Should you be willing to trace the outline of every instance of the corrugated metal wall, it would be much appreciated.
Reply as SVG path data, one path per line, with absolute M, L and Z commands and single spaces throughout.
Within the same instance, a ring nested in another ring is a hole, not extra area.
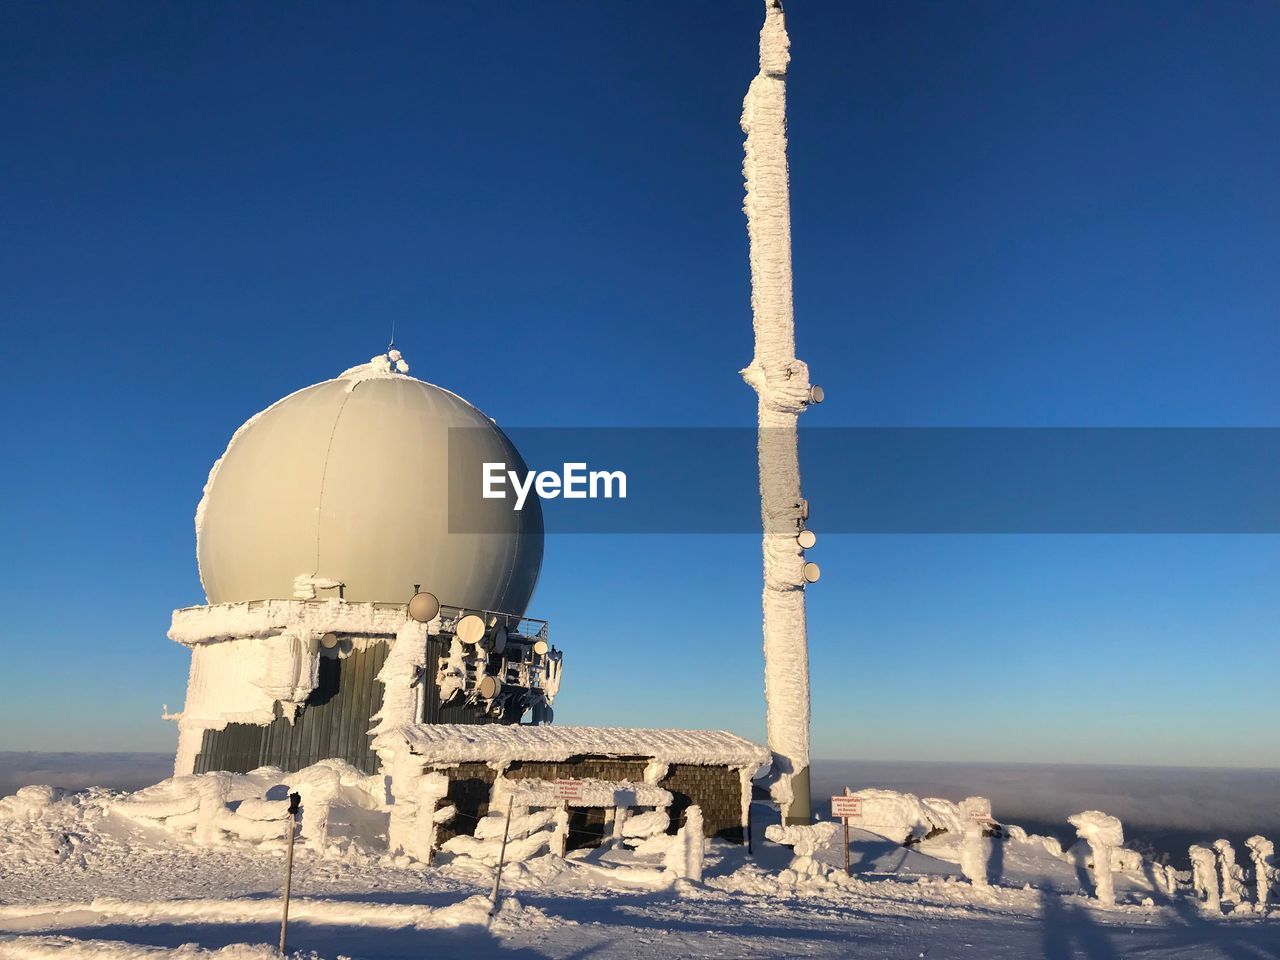
M 195 762 L 195 773 L 219 770 L 244 773 L 262 766 L 275 766 L 291 772 L 328 758 L 342 759 L 370 774 L 378 771 L 378 760 L 370 747 L 371 718 L 381 707 L 384 686 L 375 680 L 390 650 L 387 642 L 374 642 L 363 650 L 355 650 L 345 659 L 321 658 L 319 683 L 292 723 L 282 717 L 265 726 L 232 722 L 223 729 L 204 731 L 201 751 Z M 481 724 L 495 722 L 518 723 L 519 715 L 490 719 L 460 701 L 441 706 L 435 680 L 440 656 L 447 655 L 448 641 L 432 637 L 427 645 L 425 694 L 422 720 L 429 723 Z
M 375 679 L 388 654 L 388 643 L 377 641 L 363 650 L 355 650 L 344 660 L 321 658 L 319 684 L 292 723 L 282 717 L 265 726 L 232 723 L 222 730 L 209 730 L 204 733 L 201 752 L 196 759 L 195 773 L 217 770 L 244 772 L 269 764 L 291 772 L 327 758 L 343 759 L 368 773 L 377 772 L 377 758 L 370 748 L 370 718 L 381 706 L 383 687 Z

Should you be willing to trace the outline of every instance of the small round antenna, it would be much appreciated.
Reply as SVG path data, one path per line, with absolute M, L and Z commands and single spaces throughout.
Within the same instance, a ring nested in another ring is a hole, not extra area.
M 463 643 L 469 645 L 474 645 L 484 638 L 486 632 L 486 628 L 483 618 L 474 614 L 468 614 L 457 621 L 454 632 L 457 638 Z
M 428 592 L 419 591 L 412 596 L 408 605 L 408 612 L 411 618 L 419 622 L 426 623 L 434 620 L 440 611 L 440 603 L 436 596 Z

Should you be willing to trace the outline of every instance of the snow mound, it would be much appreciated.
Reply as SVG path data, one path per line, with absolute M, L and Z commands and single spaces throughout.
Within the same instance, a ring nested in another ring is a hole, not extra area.
M 174 777 L 115 800 L 109 805 L 110 813 L 133 821 L 153 825 L 203 846 L 216 846 L 236 839 L 253 843 L 284 842 L 288 820 L 288 795 L 295 792 L 301 796 L 301 828 L 297 838 L 315 851 L 355 844 L 366 850 L 380 847 L 389 816 L 385 777 L 366 775 L 342 760 L 325 760 L 290 774 L 269 766 L 244 774 L 218 772 Z
M 14 795 L 0 799 L 0 820 L 27 819 L 43 816 L 49 809 L 66 795 L 66 791 L 49 785 L 30 785 L 18 789 Z

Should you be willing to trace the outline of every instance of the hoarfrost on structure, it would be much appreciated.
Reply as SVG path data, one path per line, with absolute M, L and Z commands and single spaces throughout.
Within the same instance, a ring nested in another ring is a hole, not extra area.
M 1116 818 L 1096 810 L 1089 810 L 1070 816 L 1067 821 L 1076 828 L 1078 836 L 1089 844 L 1093 859 L 1093 875 L 1096 896 L 1101 903 L 1109 905 L 1115 902 L 1113 871 L 1113 857 L 1124 842 L 1122 823 Z
M 1221 905 L 1216 853 L 1211 849 L 1200 845 L 1192 845 L 1188 851 L 1192 865 L 1192 883 L 1195 894 L 1202 899 L 1205 909 L 1214 914 L 1220 913 Z
M 1213 847 L 1217 854 L 1221 878 L 1221 895 L 1224 900 L 1239 904 L 1245 900 L 1244 870 L 1237 864 L 1234 848 L 1227 839 L 1220 839 L 1214 842 Z
M 1280 873 L 1273 865 L 1274 843 L 1261 835 L 1254 835 L 1245 840 L 1250 852 L 1254 868 L 1256 899 L 1259 909 L 1265 908 L 1268 903 L 1271 885 L 1276 879 L 1280 879 Z
M 808 367 L 795 357 L 788 174 L 786 152 L 786 75 L 789 45 L 780 1 L 765 0 L 766 16 L 760 35 L 759 74 L 752 80 L 743 105 L 745 204 L 749 241 L 755 347 L 753 359 L 741 374 L 758 395 L 758 449 L 763 528 L 763 632 L 768 742 L 775 755 L 775 799 L 785 806 L 788 818 L 807 822 L 810 701 L 805 604 L 804 553 L 797 540 L 803 514 L 797 446 L 797 418 L 811 400 Z

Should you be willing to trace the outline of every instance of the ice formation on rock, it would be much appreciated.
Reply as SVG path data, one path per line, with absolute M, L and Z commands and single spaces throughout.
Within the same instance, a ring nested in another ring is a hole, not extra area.
M 1214 842 L 1213 847 L 1217 854 L 1221 880 L 1221 895 L 1223 900 L 1238 904 L 1245 901 L 1244 871 L 1237 863 L 1234 848 L 1227 839 L 1220 839 Z
M 1204 903 L 1205 909 L 1215 914 L 1220 912 L 1221 907 L 1217 861 L 1214 849 L 1194 844 L 1188 849 L 1192 865 L 1192 881 L 1194 892 Z
M 1274 843 L 1261 835 L 1253 835 L 1246 840 L 1246 845 L 1249 849 L 1253 863 L 1256 892 L 1256 902 L 1259 909 L 1265 908 L 1268 902 L 1271 884 L 1278 878 L 1278 872 L 1272 863 L 1274 852 Z
M 775 756 L 774 798 L 783 804 L 787 822 L 809 822 L 809 677 L 805 606 L 804 553 L 797 540 L 807 510 L 801 495 L 797 442 L 797 418 L 810 402 L 811 392 L 807 366 L 795 357 L 785 105 L 789 43 L 780 0 L 766 0 L 766 18 L 760 34 L 759 73 L 752 81 L 744 101 L 740 127 L 746 135 L 744 169 L 755 336 L 754 358 L 741 375 L 758 394 L 758 448 L 763 528 L 763 624 L 768 741 Z
M 1070 816 L 1067 821 L 1076 828 L 1078 836 L 1089 844 L 1093 859 L 1093 876 L 1097 900 L 1106 905 L 1114 904 L 1115 897 L 1112 873 L 1114 868 L 1113 858 L 1124 842 L 1122 823 L 1116 818 L 1094 809 Z
M 787 868 L 790 873 L 790 878 L 820 876 L 830 872 L 830 867 L 818 860 L 815 855 L 830 844 L 839 828 L 835 822 L 820 822 L 809 825 L 791 824 L 772 824 L 766 827 L 765 835 L 768 840 L 792 848 L 792 859 Z

